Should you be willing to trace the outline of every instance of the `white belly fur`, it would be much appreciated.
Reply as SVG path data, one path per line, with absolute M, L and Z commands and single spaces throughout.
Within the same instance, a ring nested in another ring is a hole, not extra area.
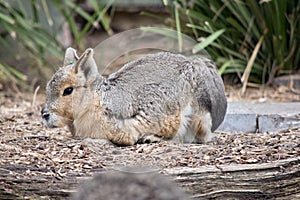
M 191 118 L 193 111 L 193 110 L 189 103 L 184 109 L 182 113 L 181 114 L 181 119 L 180 126 L 176 134 L 173 139 L 174 142 L 193 142 L 195 139 L 195 133 L 192 129 L 191 122 Z
M 193 109 L 189 103 L 183 110 L 182 114 L 181 115 L 181 121 L 180 126 L 176 134 L 173 139 L 174 142 L 185 143 L 198 142 L 200 139 L 200 142 L 204 142 L 204 143 L 209 141 L 213 138 L 213 134 L 211 133 L 212 121 L 211 114 L 208 112 L 200 114 L 195 114 L 193 113 Z M 194 126 L 200 123 L 202 124 L 202 128 L 204 132 L 202 135 L 196 135 L 198 130 L 198 126 Z

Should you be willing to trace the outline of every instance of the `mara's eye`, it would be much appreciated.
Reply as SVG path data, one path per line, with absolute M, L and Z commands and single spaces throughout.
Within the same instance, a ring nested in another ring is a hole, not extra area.
M 73 87 L 69 87 L 65 89 L 63 93 L 63 97 L 64 96 L 70 95 L 73 91 Z

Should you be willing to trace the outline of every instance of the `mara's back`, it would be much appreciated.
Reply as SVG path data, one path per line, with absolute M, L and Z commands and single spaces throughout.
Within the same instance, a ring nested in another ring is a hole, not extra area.
M 106 108 L 114 115 L 120 118 L 131 118 L 140 113 L 144 113 L 148 116 L 154 118 L 164 116 L 173 115 L 177 112 L 183 112 L 186 107 L 190 106 L 194 115 L 201 115 L 208 111 L 211 115 L 212 121 L 211 131 L 215 130 L 223 120 L 226 111 L 227 105 L 222 79 L 218 74 L 213 62 L 206 58 L 192 59 L 186 57 L 182 55 L 174 54 L 167 52 L 149 55 L 127 64 L 117 72 L 110 75 L 107 79 L 107 89 L 104 99 Z

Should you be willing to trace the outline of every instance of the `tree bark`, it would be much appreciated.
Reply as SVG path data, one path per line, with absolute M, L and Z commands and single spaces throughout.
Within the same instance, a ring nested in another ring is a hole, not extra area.
M 280 160 L 276 162 L 259 164 L 241 164 L 213 166 L 205 166 L 197 168 L 180 167 L 176 168 L 166 168 L 162 170 L 162 173 L 169 175 L 178 183 L 178 185 L 191 194 L 194 199 L 290 199 L 300 199 L 300 157 L 290 159 Z M 61 178 L 54 173 L 53 176 L 45 175 L 38 175 L 34 176 L 28 172 L 31 166 L 26 166 L 0 165 L 0 199 L 22 199 L 27 198 L 38 199 L 42 197 L 45 199 L 64 199 L 71 195 L 76 189 L 81 180 L 87 178 L 82 174 L 71 174 Z M 98 173 L 96 168 L 93 173 Z M 103 172 L 103 169 L 98 169 L 98 171 Z
M 300 199 L 300 157 L 297 158 L 282 160 L 273 163 L 253 164 L 245 164 L 216 166 L 205 166 L 198 168 L 179 168 L 165 169 L 164 172 L 169 175 L 173 176 L 176 181 L 179 185 L 192 194 L 195 199 Z

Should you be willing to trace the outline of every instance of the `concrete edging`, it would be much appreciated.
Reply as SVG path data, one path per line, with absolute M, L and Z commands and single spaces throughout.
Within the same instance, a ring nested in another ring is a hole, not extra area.
M 256 103 L 234 102 L 228 102 L 227 113 L 223 122 L 217 130 L 217 131 L 232 132 L 253 133 L 260 132 L 258 133 L 266 132 L 281 131 L 286 129 L 300 127 L 300 102 L 280 103 Z

